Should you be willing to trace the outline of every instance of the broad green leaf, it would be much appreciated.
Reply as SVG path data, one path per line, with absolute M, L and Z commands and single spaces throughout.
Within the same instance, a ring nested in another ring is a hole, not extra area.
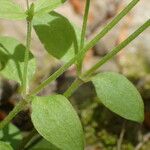
M 0 130 L 0 140 L 10 143 L 13 148 L 16 149 L 18 148 L 18 146 L 22 139 L 23 138 L 20 131 L 19 130 L 19 129 L 12 124 L 10 123 L 9 125 L 4 128 L 2 129 L 4 130 Z
M 24 63 L 25 47 L 19 42 L 15 39 L 10 37 L 1 37 L 0 35 L 0 74 L 6 78 L 13 80 L 15 80 L 19 83 L 23 83 L 22 82 L 23 73 Z M 35 71 L 35 69 L 36 65 L 35 60 L 31 53 L 30 56 L 29 60 L 28 75 L 28 80 L 31 80 Z
M 0 0 L 0 18 L 6 19 L 17 20 L 25 19 L 27 16 L 25 12 L 21 9 L 19 5 L 15 4 L 12 0 Z
M 48 53 L 55 57 L 55 58 L 60 59 L 66 62 L 68 62 L 71 58 L 75 57 L 74 56 L 78 51 L 80 40 L 80 34 L 81 34 L 80 30 L 69 22 L 66 18 L 59 14 L 54 12 L 49 13 L 51 14 L 46 14 L 41 18 L 34 18 L 34 27 L 35 31 L 41 42 L 44 46 Z
M 105 73 L 101 73 L 93 77 L 92 81 L 95 87 L 96 91 L 97 94 L 102 103 L 109 109 L 119 115 L 125 118 L 133 121 L 142 122 L 144 118 L 144 108 L 142 99 L 139 93 L 132 83 L 125 77 L 124 76 L 117 73 L 107 72 Z
M 0 150 L 12 150 L 14 149 L 10 146 L 11 145 L 5 142 L 1 141 L 0 141 Z
M 64 3 L 66 0 L 37 0 L 35 3 L 35 16 L 38 16 L 43 15 L 47 13 L 48 13 Z
M 61 150 L 57 148 L 49 142 L 44 139 L 40 140 L 36 145 L 32 145 L 34 146 L 28 150 Z
M 32 103 L 32 113 L 31 115 L 32 121 L 37 131 L 47 140 L 57 147 L 62 150 L 83 150 L 84 148 L 83 132 L 81 124 L 79 119 L 75 111 L 70 103 L 64 96 L 60 95 L 52 95 L 54 96 L 46 97 L 35 97 L 35 98 Z

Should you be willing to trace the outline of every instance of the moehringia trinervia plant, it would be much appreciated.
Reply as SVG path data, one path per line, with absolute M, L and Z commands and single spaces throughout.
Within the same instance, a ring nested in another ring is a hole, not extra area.
M 74 25 L 66 18 L 53 10 L 67 1 L 65 0 L 37 0 L 30 5 L 29 0 L 26 0 L 27 4 L 27 10 L 25 11 L 17 4 L 10 0 L 0 0 L 0 18 L 12 20 L 26 20 L 27 26 L 26 45 L 21 44 L 19 41 L 12 37 L 0 36 L 0 61 L 1 67 L 0 74 L 4 77 L 8 79 L 17 81 L 20 85 L 20 93 L 22 98 L 15 107 L 4 120 L 0 122 L 0 130 L 3 130 L 20 111 L 24 109 L 26 106 L 31 105 L 32 110 L 31 117 L 34 127 L 41 136 L 61 150 L 84 150 L 84 136 L 82 127 L 78 115 L 69 101 L 69 98 L 78 87 L 87 82 L 91 81 L 93 84 L 98 98 L 108 109 L 126 119 L 138 122 L 142 122 L 144 118 L 144 107 L 142 99 L 139 93 L 132 83 L 125 77 L 119 73 L 107 72 L 95 74 L 95 71 L 112 58 L 150 26 L 150 20 L 148 20 L 126 39 L 112 50 L 95 64 L 95 65 L 85 72 L 82 72 L 82 61 L 87 51 L 97 44 L 109 31 L 115 27 L 124 16 L 133 9 L 133 8 L 140 0 L 133 0 L 109 23 L 91 40 L 85 42 L 85 38 L 87 25 L 88 16 L 90 5 L 90 0 L 86 0 L 86 4 L 82 28 L 81 30 Z M 54 73 L 33 90 L 30 87 L 31 80 L 34 79 L 34 75 L 36 67 L 36 62 L 35 58 L 31 52 L 32 36 L 32 30 L 34 29 L 39 39 L 44 46 L 45 50 L 52 56 L 64 62 L 64 64 Z M 75 64 L 77 69 L 77 78 L 63 95 L 58 94 L 46 96 L 36 96 L 40 91 L 52 82 L 54 81 L 68 69 L 68 68 L 74 64 Z M 0 145 L 4 149 L 12 150 L 12 147 L 3 141 L 1 141 Z M 21 149 L 24 149 L 25 144 L 22 145 Z

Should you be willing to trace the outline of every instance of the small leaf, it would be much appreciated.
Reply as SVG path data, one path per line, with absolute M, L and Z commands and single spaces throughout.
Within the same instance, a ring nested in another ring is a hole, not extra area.
M 45 97 L 35 97 L 35 98 L 32 103 L 32 113 L 31 115 L 32 121 L 35 127 L 40 134 L 47 140 L 57 147 L 62 150 L 83 150 L 84 148 L 83 132 L 81 124 L 79 119 L 71 104 L 70 103 L 64 96 L 60 95 L 53 95 L 55 96 Z
M 1 141 L 0 141 L 0 150 L 12 150 L 14 149 L 10 146 L 11 145 L 5 142 Z
M 23 138 L 21 133 L 17 127 L 10 123 L 9 125 L 4 128 L 2 129 L 4 130 L 0 130 L 0 140 L 7 142 L 9 142 L 14 149 L 17 149 L 19 144 L 20 143 L 21 143 L 22 138 Z
M 102 103 L 109 109 L 119 115 L 125 118 L 133 121 L 142 122 L 144 118 L 144 108 L 142 99 L 138 91 L 137 90 L 129 80 L 122 75 L 121 75 L 117 73 L 108 72 L 106 73 L 101 73 L 93 77 L 92 81 L 95 87 L 96 91 L 96 92 Z
M 23 45 L 15 39 L 10 37 L 1 37 L 0 35 L 0 74 L 6 78 L 13 80 L 15 80 L 19 83 L 22 83 L 22 80 L 24 64 L 25 46 Z M 34 74 L 36 65 L 35 60 L 32 54 L 30 53 L 29 65 L 28 70 L 28 81 L 32 79 L 33 75 Z
M 11 1 L 13 0 L 0 0 L 0 18 L 6 19 L 17 20 L 26 19 L 27 15 L 25 13 L 19 6 L 20 5 L 18 5 L 13 2 Z
M 66 18 L 59 14 L 54 12 L 52 12 L 49 14 L 44 15 L 42 18 L 34 18 L 34 28 L 41 42 L 44 46 L 48 53 L 55 57 L 64 61 L 67 62 L 72 58 L 73 58 L 78 51 L 80 40 L 80 34 L 81 34 L 80 30 L 69 22 Z
M 43 15 L 47 13 L 48 13 L 64 3 L 66 0 L 37 0 L 35 3 L 35 16 L 38 16 Z

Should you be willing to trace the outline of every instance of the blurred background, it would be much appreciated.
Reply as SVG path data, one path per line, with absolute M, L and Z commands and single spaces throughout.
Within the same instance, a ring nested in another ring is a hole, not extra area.
M 150 150 L 150 29 L 148 29 L 122 51 L 113 59 L 104 65 L 98 72 L 107 71 L 113 71 L 121 73 L 131 80 L 140 92 L 143 98 L 145 105 L 145 120 L 143 124 L 139 124 L 129 121 L 123 119 L 111 112 L 101 104 L 98 101 L 93 86 L 90 82 L 83 85 L 72 95 L 71 102 L 76 109 L 81 119 L 85 132 L 86 146 L 86 150 L 116 150 L 119 142 L 122 141 L 121 150 Z M 110 50 L 121 42 L 126 38 L 150 17 L 150 0 L 141 0 L 137 6 L 110 32 L 94 47 L 87 52 L 84 62 L 83 70 L 86 70 L 92 66 L 101 58 L 107 54 Z M 121 10 L 131 1 L 129 0 L 91 0 L 91 6 L 89 16 L 88 27 L 86 36 L 88 41 L 95 35 Z M 39 84 L 61 66 L 62 63 L 51 56 L 48 55 L 41 44 L 33 30 L 32 43 L 32 51 L 37 59 L 38 67 L 35 80 L 33 82 L 32 86 L 33 88 Z M 18 101 L 16 90 L 18 85 L 14 81 L 2 80 L 1 78 L 0 99 L 0 120 L 4 119 L 7 114 L 11 111 Z M 56 10 L 56 11 L 65 16 L 72 22 L 74 22 L 77 26 L 81 27 L 84 12 L 85 0 L 69 0 L 65 4 Z M 73 66 L 54 82 L 44 89 L 39 95 L 49 95 L 52 93 L 63 93 L 70 85 L 76 76 L 76 68 Z M 12 21 L 0 20 L 0 35 L 12 36 L 25 43 L 26 35 L 26 23 L 22 21 Z M 30 119 L 30 108 L 19 113 L 13 120 L 13 124 L 19 128 L 22 132 L 26 134 L 33 129 L 33 126 Z M 14 0 L 25 8 L 26 6 L 25 0 Z

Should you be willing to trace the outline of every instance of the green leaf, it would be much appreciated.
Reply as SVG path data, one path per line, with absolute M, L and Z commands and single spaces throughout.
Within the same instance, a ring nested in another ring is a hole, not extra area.
M 13 80 L 15 80 L 19 83 L 20 83 L 24 82 L 22 80 L 24 64 L 25 46 L 23 45 L 15 39 L 10 37 L 1 37 L 0 35 L 0 74 L 6 78 Z M 29 63 L 28 72 L 28 82 L 32 78 L 35 71 L 36 65 L 35 59 L 34 58 L 32 54 L 30 53 Z
M 32 103 L 32 113 L 31 115 L 32 121 L 37 131 L 47 140 L 57 147 L 62 150 L 73 150 L 83 150 L 84 148 L 83 132 L 81 124 L 79 119 L 71 104 L 70 103 L 64 96 L 60 95 L 52 95 L 54 96 L 46 97 L 35 97 L 35 98 Z
M 26 19 L 27 16 L 25 12 L 21 9 L 19 5 L 18 5 L 13 2 L 11 1 L 13 0 L 0 0 L 0 18 L 6 19 L 17 20 Z
M 0 150 L 12 150 L 14 149 L 10 146 L 11 145 L 5 142 L 1 141 L 0 141 Z
M 79 29 L 70 23 L 66 18 L 59 14 L 54 12 L 52 12 L 49 14 L 44 15 L 42 18 L 34 18 L 34 28 L 41 42 L 44 46 L 48 53 L 55 57 L 55 58 L 60 59 L 66 62 L 67 62 L 72 58 L 73 58 L 78 51 L 79 46 L 80 42 L 80 37 L 81 33 Z
M 142 99 L 139 93 L 132 83 L 125 77 L 124 76 L 117 73 L 108 72 L 106 73 L 101 73 L 93 77 L 92 81 L 95 87 L 96 91 L 97 94 L 103 104 L 109 109 L 115 113 L 125 118 L 133 121 L 142 122 L 144 118 L 144 107 Z
M 17 127 L 10 123 L 9 125 L 4 128 L 2 129 L 4 130 L 0 130 L 0 140 L 7 142 L 9 142 L 14 149 L 18 149 L 17 148 L 23 137 L 22 137 L 21 133 Z
M 43 15 L 47 13 L 48 13 L 64 3 L 66 0 L 37 0 L 35 3 L 35 16 L 38 16 Z
M 34 146 L 30 149 L 28 150 L 61 150 L 57 148 L 49 142 L 44 139 L 40 140 L 36 145 L 32 145 Z

